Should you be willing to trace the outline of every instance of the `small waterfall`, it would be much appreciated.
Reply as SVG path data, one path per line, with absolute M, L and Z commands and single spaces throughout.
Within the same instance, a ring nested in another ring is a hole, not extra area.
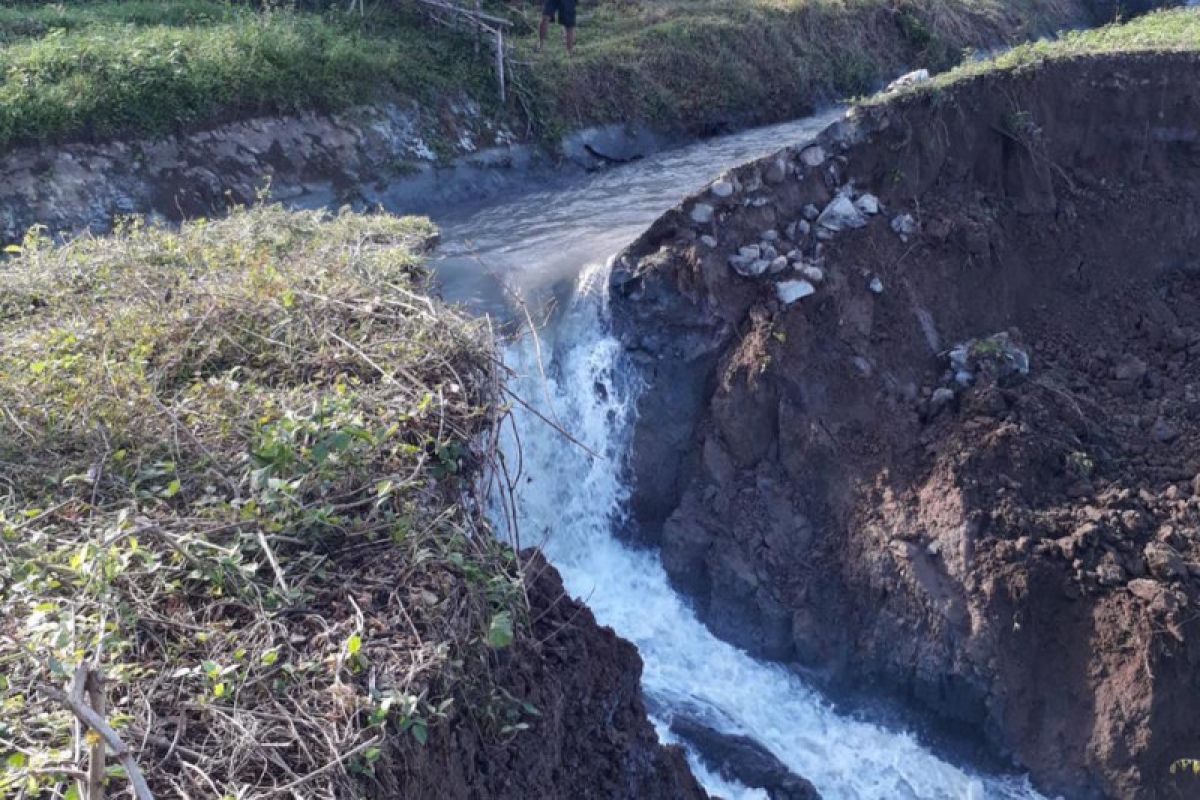
M 540 333 L 541 364 L 529 336 L 510 347 L 505 358 L 517 375 L 510 388 L 579 441 L 574 443 L 530 412 L 517 408 L 515 424 L 520 434 L 522 472 L 517 491 L 519 530 L 522 546 L 540 544 L 562 575 L 569 591 L 590 605 L 599 621 L 636 644 L 645 663 L 643 687 L 663 737 L 672 715 L 682 709 L 719 731 L 752 736 L 797 774 L 809 779 L 828 800 L 975 800 L 1039 798 L 1024 780 L 976 776 L 933 755 L 910 735 L 837 714 L 811 687 L 780 666 L 764 663 L 713 636 L 699 621 L 685 600 L 672 591 L 656 553 L 627 548 L 613 534 L 624 519 L 628 489 L 622 484 L 620 466 L 628 445 L 638 381 L 622 364 L 620 345 L 610 332 L 605 299 L 607 269 L 598 265 L 585 270 L 558 324 Z M 762 791 L 745 789 L 709 773 L 692 757 L 696 773 L 712 793 L 731 798 L 764 798 Z M 516 441 L 510 433 L 506 442 L 510 464 L 517 464 Z

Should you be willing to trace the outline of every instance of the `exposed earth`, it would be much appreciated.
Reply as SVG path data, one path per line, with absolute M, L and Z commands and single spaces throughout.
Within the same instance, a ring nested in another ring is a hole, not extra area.
M 1200 753 L 1200 638 L 1195 609 L 1200 600 L 1200 98 L 1200 59 L 1191 54 L 1075 57 L 896 93 L 892 102 L 862 106 L 806 149 L 794 148 L 732 172 L 664 217 L 622 256 L 613 277 L 614 316 L 631 358 L 646 376 L 632 458 L 634 538 L 659 545 L 668 571 L 720 635 L 761 655 L 787 663 L 843 696 L 889 694 L 1010 756 L 1042 790 L 1072 797 L 1194 797 L 1200 783 L 1171 774 L 1173 761 Z

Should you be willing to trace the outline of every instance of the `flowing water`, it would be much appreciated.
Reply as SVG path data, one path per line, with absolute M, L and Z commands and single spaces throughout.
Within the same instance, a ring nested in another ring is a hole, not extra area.
M 512 389 L 573 436 L 575 444 L 539 418 L 518 408 L 515 421 L 520 441 L 517 530 L 507 532 L 525 546 L 539 543 L 562 574 L 569 591 L 589 604 L 599 621 L 637 645 L 645 664 L 642 685 L 662 736 L 672 714 L 682 711 L 720 731 L 750 735 L 796 773 L 809 779 L 828 800 L 973 800 L 1040 797 L 1021 779 L 978 776 L 935 755 L 910 735 L 836 713 L 820 694 L 784 668 L 759 661 L 708 633 L 685 600 L 672 590 L 655 553 L 627 548 L 613 534 L 622 519 L 627 493 L 618 469 L 629 440 L 638 377 L 622 363 L 620 346 L 610 333 L 606 309 L 607 260 L 667 209 L 727 168 L 809 138 L 833 119 L 832 114 L 705 142 L 591 176 L 568 178 L 525 194 L 440 218 L 444 244 L 436 267 L 447 298 L 503 318 L 524 318 L 513 310 L 513 297 L 522 297 L 532 316 L 548 319 L 536 342 L 528 336 L 509 348 L 505 359 L 515 372 Z M 710 791 L 730 799 L 766 797 L 708 772 L 692 755 L 693 769 Z M 510 463 L 517 463 L 516 439 L 509 435 Z

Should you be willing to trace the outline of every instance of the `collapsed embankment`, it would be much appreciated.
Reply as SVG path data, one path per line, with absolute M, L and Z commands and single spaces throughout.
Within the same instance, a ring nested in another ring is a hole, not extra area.
M 1031 773 L 1038 786 L 1073 797 L 1181 797 L 1196 789 L 1170 767 L 1200 750 L 1200 637 L 1195 614 L 1200 588 L 1200 64 L 1195 52 L 1012 59 L 1020 66 L 990 70 L 859 108 L 817 140 L 735 170 L 661 219 L 617 261 L 612 284 L 613 315 L 630 357 L 646 377 L 630 464 L 635 535 L 660 546 L 668 572 L 719 635 L 840 691 L 895 696 L 946 724 L 976 734 Z M 1194 24 L 1195 17 L 1160 15 L 1131 37 Z
M 566 595 L 554 569 L 534 554 L 520 559 L 494 537 L 481 512 L 500 415 L 497 357 L 489 327 L 431 299 L 420 254 L 435 232 L 424 219 L 294 212 L 263 206 L 170 230 L 134 223 L 105 238 L 82 237 L 59 247 L 32 235 L 0 267 L 0 709 L 0 795 L 45 797 L 78 794 L 77 776 L 96 765 L 104 778 L 104 745 L 85 762 L 82 734 L 60 689 L 88 687 L 89 705 L 111 724 L 157 796 L 497 798 L 556 797 L 703 798 L 679 750 L 661 747 L 642 704 L 639 655 Z M 125 774 L 110 773 L 109 792 L 124 792 Z

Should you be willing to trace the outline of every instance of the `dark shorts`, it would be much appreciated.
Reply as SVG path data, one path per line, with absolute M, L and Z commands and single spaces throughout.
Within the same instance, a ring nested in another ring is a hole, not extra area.
M 549 18 L 556 19 L 558 23 L 567 28 L 574 28 L 576 24 L 576 0 L 545 0 L 543 11 L 544 16 Z

